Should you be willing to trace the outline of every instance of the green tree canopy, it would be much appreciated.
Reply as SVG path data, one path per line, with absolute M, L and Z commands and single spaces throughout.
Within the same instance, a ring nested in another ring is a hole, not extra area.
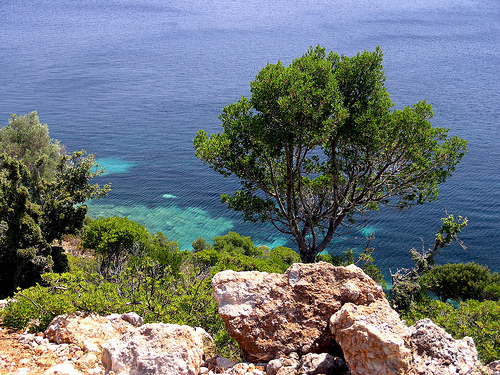
M 224 132 L 210 135 L 201 129 L 194 140 L 196 155 L 213 169 L 227 177 L 234 174 L 239 180 L 242 188 L 231 195 L 223 194 L 222 198 L 231 210 L 242 211 L 245 221 L 269 221 L 281 232 L 291 235 L 297 243 L 302 261 L 313 262 L 318 254 L 326 249 L 334 235 L 343 226 L 361 224 L 364 219 L 360 216 L 386 205 L 400 209 L 438 199 L 438 185 L 448 178 L 466 151 L 466 141 L 456 137 L 447 138 L 448 129 L 433 128 L 429 120 L 432 116 L 431 106 L 423 101 L 400 110 L 391 110 L 393 104 L 384 85 L 385 77 L 382 68 L 382 52 L 379 47 L 373 52 L 362 52 L 353 57 L 340 56 L 332 52 L 326 55 L 325 49 L 318 46 L 285 67 L 281 62 L 266 65 L 251 83 L 251 98 L 242 97 L 238 102 L 225 106 L 220 117 Z
M 100 187 L 96 184 L 92 185 L 90 181 L 102 172 L 94 169 L 96 165 L 93 155 L 85 156 L 84 150 L 73 154 L 60 156 L 56 167 L 52 172 L 52 178 L 48 179 L 32 173 L 23 163 L 4 153 L 0 154 L 0 297 L 11 296 L 17 287 L 27 287 L 38 281 L 41 274 L 52 270 L 54 256 L 60 257 L 60 249 L 56 249 L 51 246 L 54 240 L 59 240 L 64 234 L 73 234 L 81 228 L 88 208 L 83 204 L 89 199 L 105 196 L 109 190 L 109 186 Z
M 83 237 L 83 247 L 87 249 L 93 249 L 100 262 L 100 272 L 105 276 L 109 276 L 118 268 L 125 263 L 129 255 L 144 253 L 150 245 L 150 235 L 146 228 L 138 223 L 130 220 L 126 217 L 102 217 L 92 221 L 85 230 Z
M 32 174 L 36 174 L 49 179 L 53 178 L 56 167 L 64 153 L 64 149 L 59 142 L 50 138 L 48 125 L 41 124 L 36 110 L 27 115 L 19 116 L 12 114 L 7 126 L 0 128 L 0 152 L 3 152 L 24 164 Z

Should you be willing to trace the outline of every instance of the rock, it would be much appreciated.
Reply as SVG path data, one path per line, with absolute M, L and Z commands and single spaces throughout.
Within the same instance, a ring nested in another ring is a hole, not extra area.
M 206 362 L 207 367 L 211 370 L 213 370 L 217 372 L 218 373 L 222 373 L 227 371 L 235 365 L 238 363 L 228 358 L 227 358 L 219 356 L 215 356 L 215 357 L 208 359 Z
M 9 301 L 7 300 L 0 300 L 0 310 L 6 308 L 9 303 Z
M 353 375 L 362 374 L 378 375 L 389 374 L 405 374 L 409 370 L 412 356 L 410 350 L 406 345 L 411 333 L 410 329 L 404 325 L 396 311 L 389 306 L 388 302 L 380 300 L 366 306 L 358 306 L 351 303 L 345 304 L 342 309 L 333 315 L 330 320 L 330 328 L 336 340 L 343 350 L 344 357 Z
M 47 370 L 42 374 L 44 375 L 81 375 L 81 373 L 77 370 L 75 368 L 71 362 L 65 362 L 60 364 L 59 364 L 52 367 Z
M 299 360 L 297 356 L 293 356 L 283 357 L 270 361 L 267 366 L 267 375 L 317 375 L 321 374 L 328 375 L 346 375 L 350 374 L 345 362 L 340 358 L 336 358 L 327 353 L 308 353 Z
M 20 368 L 16 370 L 13 374 L 14 375 L 29 375 L 30 371 L 30 368 L 26 368 L 22 367 L 24 368 Z
M 340 375 L 341 372 L 348 370 L 346 365 L 344 361 L 340 358 L 336 358 L 331 355 L 327 353 L 323 353 L 319 354 L 315 353 L 309 353 L 304 356 L 301 359 L 299 371 L 298 374 L 309 375 L 317 375 L 321 374 L 328 375 Z
M 215 357 L 217 354 L 215 343 L 211 336 L 202 328 L 200 327 L 195 327 L 195 333 L 199 336 L 203 343 L 204 359 L 209 359 Z
M 496 361 L 490 363 L 486 366 L 490 371 L 494 375 L 500 375 L 500 360 L 496 360 Z
M 300 365 L 299 359 L 288 357 L 280 357 L 269 362 L 266 368 L 267 375 L 283 375 L 288 374 L 293 375 L 297 374 L 297 371 Z
M 114 371 L 116 375 L 125 374 L 146 374 L 151 375 L 155 374 L 174 375 L 198 375 L 202 361 L 203 351 L 203 344 L 201 339 L 192 327 L 171 324 L 155 323 L 144 325 L 119 337 L 110 340 L 102 345 L 102 363 L 105 368 L 106 372 Z
M 282 275 L 257 272 L 245 272 L 223 271 L 214 276 L 212 283 L 220 314 L 230 334 L 238 343 L 246 360 L 252 362 L 268 361 L 295 351 L 301 355 L 311 352 L 327 352 L 336 344 L 328 327 L 328 322 L 331 316 L 345 304 L 367 305 L 377 300 L 385 300 L 385 296 L 381 287 L 356 266 L 336 267 L 328 263 L 321 262 L 313 264 L 294 264 Z
M 137 313 L 133 312 L 128 312 L 130 313 L 118 314 L 112 314 L 107 316 L 106 318 L 113 321 L 114 320 L 121 319 L 131 324 L 135 327 L 138 327 L 144 324 L 144 322 L 143 318 L 138 315 Z
M 69 343 L 77 345 L 87 351 L 92 351 L 99 352 L 102 344 L 107 341 L 135 328 L 129 323 L 121 319 L 111 319 L 94 314 L 75 313 L 70 315 L 61 315 L 55 318 L 44 332 L 46 337 L 52 342 L 59 344 L 64 343 Z
M 80 358 L 78 362 L 82 368 L 89 369 L 94 368 L 98 362 L 98 358 L 96 354 L 93 352 L 88 352 Z
M 436 325 L 429 319 L 424 319 L 419 321 L 412 327 L 411 340 L 411 344 L 415 351 L 414 367 L 412 374 L 424 375 L 425 374 L 438 374 L 442 375 L 455 374 L 465 375 L 481 373 L 477 370 L 482 367 L 478 359 L 478 354 L 473 341 L 469 336 L 461 340 L 455 340 L 452 336 Z

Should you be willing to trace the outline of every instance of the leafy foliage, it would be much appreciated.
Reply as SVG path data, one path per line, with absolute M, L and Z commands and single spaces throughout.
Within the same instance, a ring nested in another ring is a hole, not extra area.
M 472 263 L 465 264 L 461 263 L 455 264 L 447 264 L 440 266 L 436 266 L 430 269 L 424 276 L 422 281 L 432 293 L 434 293 L 441 301 L 445 302 L 449 299 L 457 301 L 465 301 L 471 299 L 481 300 L 486 287 L 492 284 L 492 276 L 488 267 Z
M 401 315 L 402 319 L 406 320 L 407 324 L 412 325 L 418 320 L 426 318 L 432 319 L 435 323 L 443 328 L 456 339 L 461 339 L 466 336 L 472 337 L 476 345 L 479 355 L 480 360 L 484 363 L 489 363 L 500 358 L 500 302 L 496 301 L 488 301 L 480 302 L 475 300 L 471 300 L 461 303 L 458 309 L 449 304 L 439 301 L 426 298 L 413 306 Z
M 12 114 L 7 126 L 0 128 L 0 153 L 4 153 L 17 160 L 27 167 L 31 174 L 39 175 L 50 180 L 54 177 L 56 166 L 64 153 L 64 149 L 57 141 L 50 139 L 48 126 L 40 123 L 39 118 L 36 111 L 30 113 L 19 117 L 16 114 Z
M 100 270 L 101 274 L 109 278 L 115 272 L 121 272 L 120 267 L 124 265 L 129 255 L 142 253 L 149 244 L 149 233 L 144 226 L 132 221 L 127 218 L 113 217 L 104 218 L 100 218 L 92 221 L 86 228 L 84 232 L 82 245 L 86 249 L 93 249 L 100 262 Z
M 211 273 L 214 274 L 220 271 L 228 269 L 239 271 L 256 271 L 280 273 L 284 273 L 292 263 L 300 262 L 300 256 L 295 252 L 289 248 L 280 246 L 275 248 L 265 255 L 262 248 L 256 247 L 249 237 L 244 237 L 234 232 L 230 232 L 226 235 L 214 238 L 214 245 L 194 253 L 194 259 L 197 265 L 203 268 L 211 268 Z M 199 238 L 195 243 L 201 243 Z
M 415 267 L 411 269 L 399 269 L 396 273 L 391 274 L 392 280 L 392 284 L 390 293 L 391 297 L 391 304 L 393 308 L 399 311 L 405 311 L 418 302 L 426 295 L 427 287 L 426 279 L 421 277 L 429 272 L 435 264 L 435 258 L 444 248 L 448 246 L 455 240 L 462 246 L 464 245 L 459 241 L 457 236 L 467 224 L 467 219 L 459 215 L 457 219 L 451 214 L 442 219 L 442 227 L 437 231 L 433 246 L 427 251 L 424 249 L 420 252 L 414 249 L 410 249 L 410 253 L 415 263 Z
M 115 223 L 123 232 L 129 230 L 131 235 L 120 238 L 133 238 L 129 243 L 134 244 L 137 238 L 141 239 L 144 245 L 141 252 L 130 251 L 121 266 L 117 268 L 110 279 L 96 273 L 98 260 L 90 258 L 78 259 L 70 257 L 71 273 L 58 274 L 44 273 L 40 284 L 17 292 L 15 296 L 16 303 L 11 303 L 3 313 L 4 324 L 17 328 L 24 328 L 31 322 L 32 330 L 43 330 L 56 315 L 78 311 L 106 314 L 135 311 L 148 322 L 159 322 L 182 324 L 202 327 L 210 333 L 216 342 L 220 354 L 234 358 L 238 357 L 239 351 L 237 344 L 227 333 L 218 312 L 218 307 L 212 293 L 211 280 L 213 275 L 223 269 L 283 272 L 293 263 L 300 260 L 298 254 L 286 247 L 277 247 L 264 256 L 249 238 L 232 232 L 214 239 L 214 248 L 201 238 L 196 241 L 204 248 L 196 252 L 181 252 L 175 242 L 170 241 L 160 233 L 156 235 L 133 236 L 138 233 L 143 233 L 143 229 L 129 221 L 110 218 L 109 222 L 103 219 L 93 221 L 86 230 L 90 234 L 89 238 L 105 238 L 111 246 L 118 243 L 124 245 L 125 241 L 113 241 L 118 238 Z M 105 236 L 105 228 L 109 229 L 109 236 Z M 98 231 L 102 237 L 93 237 Z M 95 240 L 97 245 L 101 244 L 100 240 Z
M 54 257 L 58 257 L 56 266 L 57 270 L 64 270 L 65 261 L 59 249 L 50 247 L 54 240 L 59 240 L 65 234 L 76 233 L 82 226 L 88 209 L 84 203 L 89 199 L 103 197 L 109 190 L 109 186 L 100 187 L 99 185 L 89 183 L 93 178 L 101 174 L 101 170 L 95 170 L 96 163 L 93 155 L 85 156 L 85 150 L 68 155 L 60 155 L 51 179 L 31 173 L 27 166 L 6 154 L 0 154 L 0 298 L 10 295 L 19 287 L 26 287 L 36 283 L 42 273 L 51 271 L 54 264 Z M 43 163 L 37 166 L 42 167 Z
M 291 235 L 298 244 L 301 259 L 305 262 L 313 262 L 318 254 L 325 250 L 339 227 L 359 223 L 359 215 L 375 210 L 384 205 L 401 209 L 437 199 L 438 185 L 447 179 L 466 151 L 466 142 L 456 137 L 447 138 L 448 129 L 431 127 L 432 108 L 424 101 L 400 110 L 391 110 L 392 104 L 384 84 L 385 78 L 382 68 L 382 53 L 379 47 L 373 53 L 365 51 L 353 57 L 340 56 L 334 53 L 326 54 L 325 49 L 318 46 L 285 67 L 281 62 L 266 65 L 251 83 L 251 95 L 225 107 L 220 117 L 224 131 L 210 136 L 201 129 L 194 140 L 197 156 L 216 171 L 227 177 L 234 174 L 240 181 L 241 189 L 232 196 L 223 193 L 222 199 L 230 209 L 242 212 L 245 221 L 269 221 L 281 232 Z

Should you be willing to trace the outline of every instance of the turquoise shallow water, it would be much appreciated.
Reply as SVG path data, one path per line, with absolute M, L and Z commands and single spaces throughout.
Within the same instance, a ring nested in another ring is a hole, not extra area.
M 192 140 L 200 127 L 212 133 L 221 130 L 218 118 L 223 106 L 249 93 L 249 83 L 266 63 L 281 60 L 286 64 L 318 43 L 331 50 L 350 55 L 380 45 L 385 55 L 386 85 L 398 109 L 425 98 L 434 106 L 434 125 L 452 128 L 450 133 L 469 140 L 469 151 L 454 176 L 441 188 L 440 201 L 400 213 L 383 210 L 377 214 L 366 232 L 332 244 L 333 249 L 362 248 L 365 235 L 375 232 L 376 261 L 387 275 L 389 270 L 412 265 L 407 250 L 431 242 L 445 212 L 468 216 L 469 224 L 461 237 L 469 249 L 452 246 L 443 253 L 440 262 L 475 261 L 500 271 L 500 256 L 498 250 L 500 222 L 500 85 L 499 81 L 500 41 L 500 3 L 495 0 L 420 0 L 399 2 L 358 0 L 274 2 L 263 0 L 168 2 L 157 0 L 84 0 L 77 2 L 58 0 L 28 0 L 21 2 L 8 1 L 0 2 L 0 124 L 7 124 L 10 113 L 24 114 L 37 109 L 42 122 L 49 124 L 51 135 L 72 150 L 83 148 L 94 154 L 109 172 L 100 182 L 112 182 L 113 191 L 108 197 L 89 205 L 92 216 L 122 215 L 141 222 L 152 232 L 161 231 L 185 249 L 198 237 L 212 238 L 232 230 L 251 237 L 258 244 L 294 246 L 288 239 L 268 226 L 243 223 L 238 213 L 228 212 L 218 194 L 236 189 L 235 181 L 223 179 L 195 158 Z

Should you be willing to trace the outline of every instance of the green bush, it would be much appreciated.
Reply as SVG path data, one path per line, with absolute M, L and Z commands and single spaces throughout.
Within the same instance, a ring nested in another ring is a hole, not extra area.
M 492 280 L 492 276 L 488 267 L 471 263 L 464 264 L 460 263 L 457 264 L 446 264 L 442 266 L 435 266 L 426 273 L 421 280 L 424 285 L 442 301 L 445 302 L 449 299 L 457 301 L 465 301 L 471 299 L 475 299 L 480 300 L 486 286 L 490 284 Z
M 499 301 L 500 299 L 500 285 L 498 284 L 490 284 L 485 287 L 482 294 L 482 299 L 484 300 Z
M 30 330 L 35 332 L 44 330 L 55 317 L 62 314 L 69 314 L 76 311 L 91 312 L 102 314 L 109 314 L 117 311 L 120 305 L 126 301 L 120 297 L 116 285 L 104 282 L 99 276 L 95 275 L 93 280 L 87 281 L 85 275 L 81 272 L 75 274 L 67 273 L 61 274 L 49 273 L 42 275 L 42 283 L 24 290 L 19 290 L 14 296 L 15 302 L 8 305 L 2 313 L 4 325 L 17 329 L 22 329 L 30 325 Z
M 466 336 L 472 337 L 476 345 L 479 355 L 480 360 L 484 363 L 489 363 L 500 358 L 500 301 L 488 301 L 480 302 L 475 300 L 471 300 L 461 303 L 459 308 L 443 302 L 427 298 L 414 306 L 408 311 L 401 315 L 401 318 L 406 320 L 408 325 L 412 325 L 418 320 L 426 318 L 432 319 L 435 323 L 443 328 L 456 339 L 461 339 Z
M 374 260 L 373 256 L 374 248 L 368 246 L 372 238 L 369 238 L 367 245 L 362 253 L 357 256 L 354 253 L 353 249 L 349 249 L 338 255 L 331 252 L 318 255 L 316 261 L 324 261 L 332 264 L 335 266 L 347 266 L 351 264 L 354 264 L 359 267 L 376 282 L 385 288 L 387 285 L 384 279 L 384 275 L 374 263 L 373 265 Z

